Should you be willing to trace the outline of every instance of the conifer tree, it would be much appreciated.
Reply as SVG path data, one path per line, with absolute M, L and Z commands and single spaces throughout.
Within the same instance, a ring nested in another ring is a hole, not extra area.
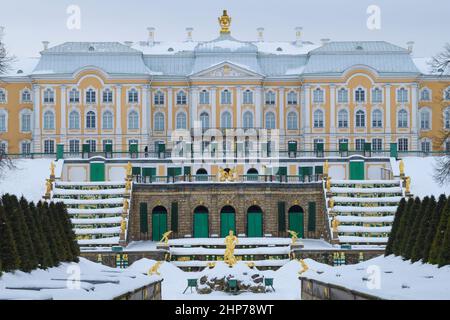
M 11 228 L 6 215 L 3 205 L 0 205 L 0 259 L 2 262 L 2 270 L 6 272 L 13 271 L 19 269 L 20 265 L 20 260 L 19 256 L 14 239 Z
M 429 201 L 429 197 L 425 197 L 422 201 L 418 198 L 416 198 L 412 217 L 411 217 L 409 234 L 407 239 L 405 239 L 405 243 L 403 256 L 406 260 L 410 260 L 412 255 L 412 251 L 419 233 L 420 225 L 423 216 L 422 212 L 428 205 Z
M 405 198 L 402 198 L 396 211 L 392 227 L 385 251 L 385 257 L 394 253 L 394 244 L 396 240 L 400 224 L 400 221 L 406 207 L 406 202 Z
M 33 263 L 37 268 L 40 264 L 38 257 L 42 255 L 42 247 L 40 239 L 36 225 L 37 225 L 32 214 L 30 210 L 28 201 L 24 197 L 20 197 L 19 204 L 24 216 L 24 218 L 28 228 L 28 232 L 31 240 L 31 246 L 32 254 L 31 258 L 34 260 Z
M 422 257 L 422 262 L 429 262 L 429 258 L 431 250 L 431 248 L 439 221 L 442 210 L 447 200 L 446 196 L 443 194 L 441 194 L 436 205 L 435 210 L 431 212 L 432 216 L 429 220 L 428 230 L 427 230 L 424 242 L 424 247 Z
M 43 225 L 42 227 L 41 218 L 38 208 L 37 208 L 32 201 L 29 206 L 32 218 L 35 224 L 37 231 L 37 235 L 40 246 L 41 253 L 38 257 L 39 264 L 41 269 L 46 269 L 53 265 L 52 260 L 51 254 L 48 242 L 43 230 Z
M 80 254 L 80 250 L 77 242 L 75 233 L 73 230 L 73 226 L 70 219 L 69 215 L 65 206 L 62 202 L 58 202 L 60 203 L 56 203 L 56 207 L 59 213 L 60 219 L 61 217 L 64 232 L 66 239 L 68 243 L 68 247 L 70 255 L 70 261 L 78 262 L 79 260 L 78 258 Z
M 447 224 L 440 250 L 438 261 L 439 268 L 446 265 L 450 265 L 450 218 L 447 219 Z M 446 213 L 447 217 L 449 217 L 450 216 L 450 212 Z M 447 211 L 450 210 L 450 206 L 447 206 Z
M 430 221 L 432 218 L 436 205 L 436 201 L 434 197 L 435 196 L 431 196 L 427 206 L 422 206 L 421 211 L 421 218 L 419 224 L 419 231 L 412 250 L 411 260 L 414 262 L 418 261 L 422 259 L 425 246 L 425 242 L 426 234 L 429 228 Z
M 53 230 L 53 226 L 50 221 L 49 210 L 48 204 L 45 202 L 39 202 L 38 205 L 39 214 L 41 219 L 41 223 L 45 237 L 46 241 L 48 244 L 50 251 L 51 263 L 50 267 L 57 266 L 59 261 L 59 256 L 56 241 L 55 234 Z
M 52 201 L 48 206 L 49 210 L 49 216 L 56 243 L 55 242 L 58 257 L 57 262 L 68 261 L 68 251 L 67 249 L 68 245 L 63 236 L 62 228 L 56 210 L 55 205 Z
M 442 248 L 444 235 L 446 231 L 447 225 L 448 220 L 450 212 L 450 196 L 446 202 L 445 206 L 441 213 L 439 223 L 436 230 L 435 237 L 434 237 L 430 252 L 429 261 L 432 264 L 438 264 L 439 260 L 439 256 Z
M 403 239 L 405 238 L 406 234 L 407 226 L 407 222 L 414 204 L 414 200 L 415 199 L 409 198 L 406 204 L 406 206 L 402 215 L 400 221 L 398 232 L 397 232 L 395 241 L 393 244 L 393 251 L 396 256 L 402 255 L 402 247 Z

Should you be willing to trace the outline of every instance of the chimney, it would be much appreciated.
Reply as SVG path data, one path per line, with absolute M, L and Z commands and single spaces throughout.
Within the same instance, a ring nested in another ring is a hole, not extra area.
M 411 53 L 412 53 L 414 45 L 415 44 L 414 41 L 411 41 L 407 42 L 408 51 Z
M 47 50 L 49 45 L 49 41 L 42 41 L 44 51 L 45 50 Z
M 264 29 L 263 27 L 259 27 L 255 30 L 257 30 L 257 41 L 262 42 L 264 41 Z
M 188 27 L 184 30 L 186 30 L 186 41 L 193 41 L 193 30 L 195 30 L 191 27 Z
M 323 46 L 330 42 L 330 40 L 331 39 L 325 38 L 320 40 L 322 45 Z
M 0 42 L 2 40 L 4 35 L 4 31 L 5 27 L 4 26 L 0 26 Z
M 153 46 L 154 45 L 155 35 L 155 28 L 153 27 L 149 27 L 147 28 L 148 32 L 148 44 L 149 46 Z
M 295 38 L 296 36 L 295 45 L 298 46 L 302 46 L 302 32 L 303 28 L 301 27 L 296 27 L 295 30 Z
M 131 47 L 133 44 L 133 42 L 131 41 L 124 41 L 124 43 L 127 47 Z

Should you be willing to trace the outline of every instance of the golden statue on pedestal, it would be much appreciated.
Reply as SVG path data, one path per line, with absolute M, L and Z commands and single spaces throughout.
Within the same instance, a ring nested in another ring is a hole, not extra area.
M 328 177 L 329 168 L 329 164 L 327 159 L 324 164 L 323 171 L 325 177 Z
M 121 224 L 121 233 L 123 233 L 123 235 L 126 231 L 126 225 L 127 227 L 126 221 L 123 217 L 122 219 Z
M 131 162 L 128 162 L 126 166 L 126 176 L 128 177 L 132 176 L 132 166 Z
M 298 233 L 294 231 L 290 230 L 287 230 L 288 233 L 292 236 L 291 240 L 292 240 L 291 244 L 295 244 L 298 239 Z
M 223 10 L 223 14 L 222 16 L 218 18 L 219 23 L 221 27 L 220 33 L 223 34 L 228 34 L 230 33 L 231 17 L 227 15 L 227 10 Z
M 331 198 L 329 200 L 329 207 L 330 209 L 334 208 L 334 200 L 335 199 Z
M 331 185 L 331 179 L 332 178 L 328 177 L 326 179 L 326 190 L 329 191 L 330 191 Z
M 219 181 L 221 182 L 225 182 L 227 181 L 232 182 L 236 180 L 236 169 L 234 168 L 226 170 L 227 169 L 219 168 Z
M 147 274 L 150 276 L 153 275 L 160 275 L 159 271 L 158 270 L 160 266 L 163 262 L 161 261 L 157 261 L 149 270 Z
M 338 232 L 339 221 L 338 221 L 335 216 L 332 221 L 332 226 L 333 232 Z
M 167 245 L 169 240 L 169 237 L 172 233 L 172 231 L 170 230 L 168 231 L 164 233 L 163 233 L 162 237 L 160 241 L 160 243 L 163 243 Z
M 236 244 L 238 244 L 238 239 L 234 234 L 234 233 L 231 229 L 228 236 L 225 238 L 226 250 L 225 248 L 224 258 L 224 262 L 228 264 L 231 268 L 237 261 L 235 255 L 234 257 L 234 252 Z
M 50 176 L 51 178 L 55 176 L 55 165 L 53 161 L 52 161 L 50 165 Z
M 131 180 L 127 179 L 125 183 L 125 191 L 128 192 L 131 188 Z
M 124 212 L 128 211 L 129 207 L 129 204 L 127 199 L 124 199 L 123 202 L 123 212 Z
M 309 268 L 307 264 L 305 263 L 303 259 L 300 259 L 299 262 L 301 264 L 302 268 L 299 272 L 299 275 L 301 275 L 308 270 L 309 270 Z
M 52 190 L 52 183 L 50 179 L 46 179 L 46 195 L 50 195 L 50 194 Z
M 411 178 L 409 176 L 405 178 L 405 191 L 406 193 L 410 193 Z
M 399 166 L 400 176 L 404 176 L 405 175 L 404 168 L 405 168 L 403 160 L 400 160 Z

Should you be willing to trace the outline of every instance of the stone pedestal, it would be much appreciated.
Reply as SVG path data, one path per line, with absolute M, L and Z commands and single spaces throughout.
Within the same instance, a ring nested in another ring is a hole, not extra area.
M 164 250 L 169 251 L 169 245 L 164 243 L 158 243 L 156 248 L 160 250 Z

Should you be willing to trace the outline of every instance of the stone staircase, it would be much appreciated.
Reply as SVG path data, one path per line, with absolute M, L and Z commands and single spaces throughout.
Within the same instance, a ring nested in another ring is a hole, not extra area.
M 74 230 L 81 250 L 109 250 L 111 247 L 120 245 L 126 241 L 126 232 L 129 209 L 129 199 L 131 194 L 131 190 L 127 190 L 125 182 L 55 182 L 51 196 L 51 200 L 65 203 L 72 222 L 74 226 Z
M 343 245 L 360 246 L 368 246 L 381 247 L 385 246 L 388 240 L 397 207 L 404 194 L 401 180 L 332 180 L 331 178 L 329 185 L 324 188 L 327 196 L 327 206 L 328 214 L 332 236 L 332 242 Z

